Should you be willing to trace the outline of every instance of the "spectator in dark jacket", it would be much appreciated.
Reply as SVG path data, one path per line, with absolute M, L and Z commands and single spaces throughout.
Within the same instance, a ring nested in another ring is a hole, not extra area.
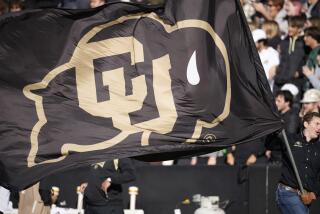
M 135 179 L 135 171 L 133 167 L 130 159 L 115 159 L 117 160 L 110 161 L 94 164 L 91 168 L 88 179 L 87 183 L 82 184 L 81 187 L 82 191 L 84 191 L 85 213 L 88 214 L 123 214 L 122 185 L 122 184 L 130 182 Z
M 304 80 L 302 72 L 302 66 L 304 65 L 305 53 L 305 48 L 303 38 L 301 35 L 304 25 L 304 18 L 299 16 L 289 17 L 289 22 L 288 35 L 280 44 L 280 63 L 277 69 L 277 72 L 275 78 L 275 85 L 274 92 L 278 91 L 284 83 L 293 83 L 298 87 L 300 91 L 304 84 Z
M 281 114 L 284 124 L 284 128 L 287 134 L 295 134 L 298 132 L 299 120 L 298 114 L 293 109 L 292 111 L 293 99 L 293 95 L 288 91 L 279 91 L 276 95 L 276 105 L 278 109 L 278 110 Z M 266 138 L 266 155 L 270 162 L 275 163 L 280 163 L 281 161 L 281 149 L 282 139 L 281 135 L 280 135 L 276 133 L 271 135 Z

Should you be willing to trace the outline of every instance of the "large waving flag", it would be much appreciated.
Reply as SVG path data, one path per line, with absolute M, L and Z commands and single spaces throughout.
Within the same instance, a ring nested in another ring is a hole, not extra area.
M 148 7 L 123 3 L 109 4 L 98 9 L 77 11 L 56 9 L 31 11 L 3 16 L 0 21 L 0 177 L 2 185 L 21 189 L 54 172 L 109 159 L 138 156 L 152 160 L 163 159 L 211 152 L 233 144 L 248 142 L 278 130 L 282 128 L 264 72 L 239 3 L 235 0 L 168 0 L 164 7 Z

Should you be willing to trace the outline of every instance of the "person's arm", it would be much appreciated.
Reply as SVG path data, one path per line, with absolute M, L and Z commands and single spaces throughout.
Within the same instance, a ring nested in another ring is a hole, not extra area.
M 309 80 L 314 88 L 319 89 L 320 89 L 320 80 L 317 78 L 319 77 L 318 74 L 320 74 L 320 67 L 317 67 L 316 70 L 312 68 L 311 70 L 308 66 L 304 66 L 303 68 L 303 72 L 304 74 Z
M 247 160 L 246 163 L 247 167 L 248 166 L 255 164 L 257 160 L 257 156 L 255 154 L 251 154 Z
M 235 164 L 235 159 L 233 154 L 236 149 L 236 146 L 231 146 L 233 147 L 228 147 L 227 150 L 226 159 L 226 163 L 231 166 L 234 166 Z
M 260 3 L 253 3 L 253 6 L 257 12 L 261 13 L 266 19 L 270 21 L 271 19 L 272 21 L 272 18 L 266 8 L 264 4 Z
M 267 77 L 269 81 L 274 79 L 274 78 L 276 74 L 277 69 L 280 63 L 280 60 L 278 51 L 274 50 L 272 57 L 270 60 L 272 63 L 272 64 L 268 72 L 268 75 L 270 76 Z

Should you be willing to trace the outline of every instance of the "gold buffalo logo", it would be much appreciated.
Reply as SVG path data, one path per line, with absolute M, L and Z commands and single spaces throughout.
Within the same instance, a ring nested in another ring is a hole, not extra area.
M 124 71 L 123 67 L 106 71 L 102 73 L 102 80 L 104 85 L 108 86 L 110 99 L 101 103 L 97 101 L 94 67 L 93 61 L 98 58 L 128 53 L 129 52 L 132 66 L 137 63 L 144 62 L 143 45 L 133 36 L 112 38 L 94 42 L 88 41 L 103 30 L 130 20 L 139 19 L 143 17 L 151 18 L 161 24 L 167 33 L 171 33 L 182 29 L 193 28 L 204 30 L 208 33 L 222 54 L 225 66 L 226 76 L 226 96 L 223 110 L 212 122 L 206 122 L 199 119 L 197 121 L 191 138 L 186 141 L 186 143 L 194 143 L 199 139 L 203 128 L 213 128 L 226 118 L 229 114 L 230 110 L 231 91 L 229 62 L 226 48 L 222 40 L 215 32 L 209 23 L 201 20 L 186 20 L 180 21 L 173 25 L 166 24 L 153 13 L 149 13 L 122 17 L 114 21 L 104 24 L 95 27 L 83 36 L 75 49 L 70 61 L 58 67 L 51 71 L 43 78 L 41 82 L 25 86 L 23 90 L 25 96 L 36 103 L 35 104 L 38 120 L 34 126 L 30 135 L 31 147 L 28 158 L 28 166 L 31 167 L 36 165 L 57 162 L 63 160 L 71 151 L 76 152 L 86 152 L 105 149 L 109 148 L 121 142 L 130 135 L 136 133 L 142 133 L 141 141 L 141 145 L 145 146 L 149 145 L 149 137 L 152 132 L 162 134 L 166 134 L 171 132 L 176 122 L 178 116 L 171 87 L 172 83 L 170 75 L 171 64 L 169 53 L 163 56 L 152 60 L 153 76 L 153 83 L 152 87 L 154 92 L 155 102 L 159 115 L 157 118 L 131 125 L 129 113 L 140 110 L 147 95 L 147 85 L 145 75 L 141 75 L 131 79 L 132 83 L 132 95 L 126 95 L 125 89 Z M 36 163 L 35 159 L 37 155 L 39 145 L 38 138 L 42 128 L 47 122 L 42 97 L 32 92 L 33 90 L 45 89 L 56 76 L 71 68 L 75 68 L 76 78 L 76 84 L 79 103 L 80 108 L 93 116 L 112 119 L 113 126 L 122 131 L 111 139 L 90 145 L 82 145 L 66 143 L 61 147 L 61 156 L 56 158 L 51 159 Z

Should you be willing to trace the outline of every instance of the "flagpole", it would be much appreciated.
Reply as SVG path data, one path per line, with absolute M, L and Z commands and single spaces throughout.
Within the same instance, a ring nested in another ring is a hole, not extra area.
M 299 188 L 302 194 L 303 193 L 306 191 L 303 189 L 303 186 L 301 180 L 296 164 L 290 147 L 285 130 L 283 128 L 282 133 L 284 139 L 285 145 L 289 155 L 289 158 L 291 162 L 296 178 L 298 182 Z

